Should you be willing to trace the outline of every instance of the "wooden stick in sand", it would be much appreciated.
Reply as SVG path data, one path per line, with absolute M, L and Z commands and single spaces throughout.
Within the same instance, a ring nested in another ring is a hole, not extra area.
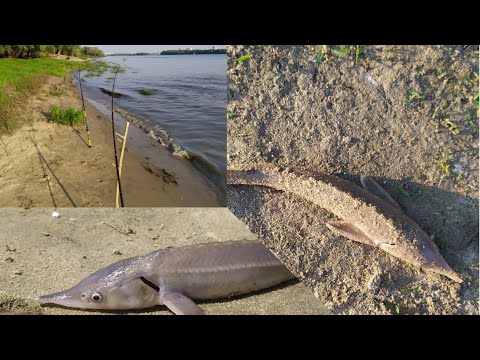
M 115 134 L 120 138 L 119 141 L 122 142 L 122 147 L 120 155 L 119 166 L 119 175 L 121 178 L 121 174 L 123 159 L 124 153 L 126 145 L 127 138 L 129 125 L 129 123 L 127 120 L 125 127 L 125 131 L 123 136 L 117 133 Z M 116 206 L 118 209 L 119 205 L 119 197 L 120 193 L 119 188 L 119 183 L 117 180 L 116 197 Z

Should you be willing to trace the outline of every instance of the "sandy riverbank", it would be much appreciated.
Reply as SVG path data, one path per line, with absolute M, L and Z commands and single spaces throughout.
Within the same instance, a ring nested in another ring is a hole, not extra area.
M 35 299 L 40 295 L 68 288 L 98 269 L 123 258 L 141 255 L 162 248 L 236 239 L 254 240 L 255 236 L 225 208 L 193 208 L 107 209 L 103 208 L 87 209 L 59 209 L 62 216 L 54 219 L 47 209 L 0 209 L 0 285 L 0 314 L 105 314 L 105 312 L 90 312 L 68 308 L 40 306 Z M 202 302 L 200 306 L 209 314 L 327 314 L 327 310 L 303 284 L 295 281 L 289 281 L 275 287 L 226 300 Z M 172 313 L 162 306 L 142 311 L 117 313 L 153 314 L 166 315 Z
M 2 135 L 0 145 L 0 207 L 111 207 L 115 205 L 116 178 L 112 143 L 111 120 L 102 115 L 94 106 L 86 102 L 87 117 L 93 146 L 88 149 L 85 126 L 71 127 L 49 123 L 46 114 L 51 105 L 81 108 L 81 100 L 74 85 L 68 84 L 65 93 L 60 96 L 53 96 L 49 93 L 55 89 L 63 91 L 63 79 L 50 76 L 42 90 L 19 110 L 26 124 L 11 135 Z M 168 151 L 140 130 L 131 124 L 123 166 L 122 183 L 125 205 L 129 207 L 180 206 L 220 206 L 219 201 L 216 194 L 189 161 L 173 157 Z
M 478 188 L 478 109 L 473 98 L 478 92 L 478 46 L 364 46 L 357 64 L 354 55 L 343 56 L 331 51 L 327 59 L 316 65 L 313 55 L 322 46 L 229 46 L 228 88 L 228 167 L 264 162 L 299 167 L 337 175 L 358 185 L 360 175 L 366 174 L 378 181 L 402 207 L 406 213 L 432 237 L 449 265 L 466 278 L 461 286 L 442 276 L 428 274 L 368 245 L 357 243 L 332 233 L 325 225 L 334 215 L 298 197 L 269 189 L 246 186 L 228 186 L 228 206 L 319 298 L 335 314 L 478 314 L 479 287 Z M 251 54 L 251 60 L 240 63 L 234 59 Z

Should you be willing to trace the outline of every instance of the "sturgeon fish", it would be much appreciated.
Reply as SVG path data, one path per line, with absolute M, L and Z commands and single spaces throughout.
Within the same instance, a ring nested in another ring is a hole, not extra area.
M 206 313 L 193 300 L 202 300 L 224 298 L 247 293 L 270 287 L 291 279 L 295 278 L 285 266 L 259 241 L 235 241 L 217 242 L 174 248 L 161 249 L 145 255 L 124 259 L 107 266 L 90 275 L 71 288 L 57 293 L 42 296 L 38 299 L 41 304 L 54 304 L 72 308 L 106 310 L 124 310 L 148 308 L 158 305 L 166 305 L 173 313 L 181 315 L 200 315 Z
M 390 254 L 420 268 L 441 274 L 459 283 L 463 282 L 462 278 L 450 268 L 440 253 L 438 248 L 428 235 L 410 218 L 403 212 L 400 206 L 384 189 L 368 176 L 361 176 L 362 188 L 350 182 L 334 176 L 300 168 L 264 165 L 227 170 L 227 184 L 260 185 L 291 193 L 310 201 L 334 214 L 344 221 L 331 221 L 326 224 L 329 229 L 337 234 L 358 242 L 378 247 Z

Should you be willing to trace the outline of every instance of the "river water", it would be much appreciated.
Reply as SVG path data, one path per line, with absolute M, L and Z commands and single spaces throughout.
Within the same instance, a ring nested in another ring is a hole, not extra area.
M 109 56 L 98 60 L 121 65 L 127 71 L 118 73 L 115 85 L 115 92 L 122 95 L 114 99 L 115 107 L 123 117 L 131 121 L 172 151 L 173 155 L 189 158 L 199 170 L 219 187 L 225 188 L 226 158 L 226 116 L 227 98 L 226 55 L 135 56 Z M 82 82 L 86 97 L 109 107 L 112 99 L 104 90 L 112 90 L 114 72 L 108 71 L 99 76 L 88 76 L 86 72 L 82 72 Z M 143 89 L 148 89 L 152 94 L 148 96 L 141 93 Z

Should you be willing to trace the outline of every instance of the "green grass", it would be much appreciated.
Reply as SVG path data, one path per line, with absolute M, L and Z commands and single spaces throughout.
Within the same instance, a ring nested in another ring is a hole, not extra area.
M 360 45 L 341 46 L 325 45 L 321 45 L 318 51 L 313 52 L 312 55 L 314 55 L 314 62 L 319 65 L 323 61 L 327 61 L 331 60 L 333 55 L 336 55 L 347 58 L 353 54 L 354 58 L 355 64 L 358 64 L 360 60 L 360 56 L 362 53 L 362 46 Z
M 85 70 L 93 76 L 98 76 L 109 70 L 114 65 L 102 61 L 80 62 L 57 59 L 45 57 L 46 58 L 26 59 L 14 59 L 4 58 L 0 59 L 0 134 L 5 133 L 10 133 L 21 124 L 18 107 L 27 98 L 39 90 L 44 83 L 46 76 L 55 76 L 63 78 L 65 75 L 65 69 L 72 71 Z M 53 96 L 60 96 L 55 90 L 49 94 Z
M 472 97 L 472 101 L 476 108 L 478 109 L 480 108 L 479 103 L 479 94 L 477 93 Z
M 403 182 L 397 186 L 402 196 L 405 197 L 411 198 L 414 201 L 416 201 L 419 197 L 423 195 L 424 194 L 420 191 L 415 191 L 409 190 L 409 186 L 404 182 Z
M 313 53 L 313 54 L 315 57 L 315 63 L 317 64 L 321 63 L 325 58 L 325 60 L 327 59 L 327 55 L 329 51 L 330 46 L 326 45 L 321 45 L 319 51 Z
M 400 314 L 400 310 L 398 304 L 395 304 L 395 314 L 398 315 Z
M 32 75 L 22 78 L 18 78 L 9 83 L 4 81 L 0 86 L 0 134 L 7 133 L 12 133 L 23 121 L 17 110 L 18 106 L 28 98 L 31 94 L 35 94 L 45 81 L 45 75 L 37 74 Z
M 237 114 L 232 112 L 228 110 L 227 113 L 227 120 L 233 119 L 237 117 L 238 116 Z
M 87 63 L 70 61 L 65 60 L 48 58 L 26 59 L 12 59 L 7 58 L 3 59 L 0 59 L 0 85 L 11 84 L 15 84 L 32 75 L 39 74 L 51 75 L 60 77 L 64 76 L 66 66 L 70 69 L 77 70 L 86 67 Z
M 156 92 L 156 90 L 154 89 L 149 89 L 146 88 L 139 90 L 139 92 L 141 95 L 148 96 L 154 95 Z
M 339 48 L 332 48 L 332 51 L 336 54 L 341 56 L 345 56 L 349 54 L 350 52 L 350 48 L 341 48 L 337 47 Z
M 58 97 L 62 95 L 63 93 L 62 91 L 58 89 L 53 89 L 55 90 L 51 90 L 49 93 L 50 96 L 54 96 Z
M 444 122 L 445 126 L 455 135 L 461 134 L 458 128 L 458 125 L 448 119 L 445 119 Z
M 423 100 L 425 98 L 424 95 L 423 95 L 416 91 L 412 89 L 409 89 L 408 92 L 407 102 L 409 103 L 413 103 L 417 101 Z
M 49 120 L 56 123 L 67 125 L 80 125 L 83 121 L 83 114 L 82 110 L 76 110 L 70 107 L 71 108 L 64 109 L 56 105 L 51 105 L 48 115 Z
M 359 58 L 361 54 L 362 47 L 360 45 L 356 45 L 355 58 L 355 64 L 358 64 L 359 60 Z
M 125 68 L 118 66 L 113 66 L 110 68 L 110 72 L 113 73 L 124 73 L 126 72 L 126 68 Z
M 238 61 L 236 62 L 242 63 L 252 58 L 252 55 L 250 54 L 242 56 L 241 56 L 235 60 Z
M 440 170 L 448 176 L 452 175 L 451 174 L 450 169 L 450 162 L 449 155 L 447 154 L 441 159 L 436 161 L 437 166 L 441 169 Z

